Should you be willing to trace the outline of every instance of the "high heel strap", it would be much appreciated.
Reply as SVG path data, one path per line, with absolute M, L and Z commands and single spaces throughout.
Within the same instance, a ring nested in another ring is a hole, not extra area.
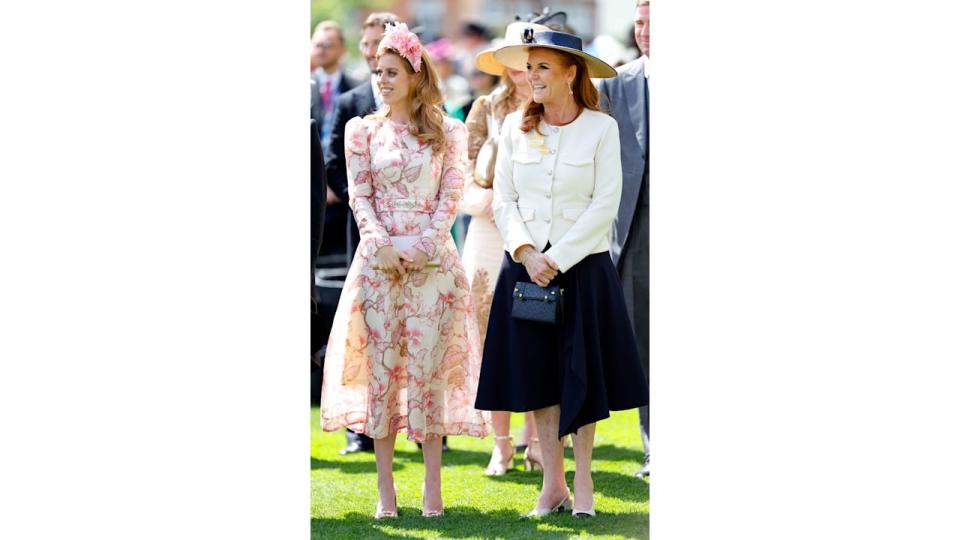
M 578 510 L 574 509 L 572 513 L 573 517 L 577 518 L 594 517 L 596 516 L 595 510 L 591 507 L 590 509 L 584 510 Z
M 394 486 L 394 506 L 395 510 L 391 511 L 384 511 L 378 496 L 378 501 L 376 507 L 374 518 L 378 520 L 386 518 L 398 518 L 398 509 L 396 493 L 396 486 Z
M 570 511 L 573 505 L 569 492 L 568 495 L 558 504 L 552 508 L 535 508 L 525 516 L 529 518 L 542 517 L 554 513 Z
M 426 518 L 435 518 L 440 517 L 444 515 L 444 510 L 441 504 L 440 510 L 426 510 L 425 505 L 423 502 L 423 496 L 425 493 L 425 484 L 423 484 L 421 489 L 422 495 L 422 504 L 424 507 L 422 510 L 422 516 Z

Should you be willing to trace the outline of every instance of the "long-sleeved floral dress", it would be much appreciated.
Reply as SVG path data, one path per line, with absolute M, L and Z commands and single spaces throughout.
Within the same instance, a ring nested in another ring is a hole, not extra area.
M 384 117 L 371 116 L 349 120 L 344 133 L 350 203 L 360 230 L 360 241 L 339 301 L 327 347 L 321 404 L 323 429 L 330 432 L 345 427 L 377 439 L 405 429 L 408 439 L 422 442 L 427 436 L 463 434 L 482 437 L 488 433 L 485 415 L 474 408 L 481 357 L 478 332 L 469 283 L 450 232 L 462 195 L 466 149 L 466 128 L 460 121 L 444 118 L 445 143 L 443 156 L 434 155 L 431 147 L 409 133 L 407 127 Z M 435 265 L 399 276 L 376 269 L 375 252 L 381 247 L 392 243 L 401 250 L 399 237 L 407 237 L 415 248 L 422 250 Z

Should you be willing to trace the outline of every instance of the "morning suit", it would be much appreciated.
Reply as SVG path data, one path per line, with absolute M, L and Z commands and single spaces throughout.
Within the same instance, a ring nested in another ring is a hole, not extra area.
M 346 266 L 350 267 L 361 236 L 352 212 L 348 207 L 349 201 L 346 161 L 344 148 L 346 124 L 355 117 L 364 117 L 376 110 L 376 101 L 370 81 L 364 81 L 354 88 L 337 97 L 334 103 L 333 120 L 325 169 L 328 185 L 341 201 L 346 210 Z M 358 444 L 365 449 L 372 449 L 373 445 L 372 439 L 362 434 L 353 432 L 347 429 L 347 443 Z
M 333 123 L 326 169 L 328 184 L 340 200 L 345 204 L 349 203 L 346 161 L 344 155 L 345 128 L 348 121 L 355 117 L 363 117 L 376 111 L 376 102 L 371 84 L 367 81 L 338 97 L 335 101 L 333 116 Z M 347 211 L 347 239 L 346 243 L 347 267 L 351 264 L 359 239 L 359 231 L 352 213 Z
M 620 203 L 612 233 L 611 254 L 619 272 L 625 298 L 637 340 L 646 381 L 649 385 L 649 120 L 648 115 L 649 105 L 647 80 L 645 74 L 646 56 L 619 67 L 617 77 L 601 80 L 598 85 L 602 105 L 616 120 L 619 126 L 620 154 L 622 168 L 623 186 Z M 645 451 L 649 457 L 649 407 L 642 407 L 640 413 Z
M 315 120 L 311 119 L 310 124 L 311 156 L 311 184 L 310 188 L 311 200 L 311 232 L 310 237 L 311 245 L 310 268 L 312 309 L 311 314 L 311 357 L 324 345 L 322 337 L 318 336 L 319 328 L 319 320 L 317 307 L 318 297 L 314 279 L 314 273 L 315 261 L 318 254 L 323 235 L 324 217 L 326 202 L 326 181 L 321 143 Z M 316 364 L 312 362 L 312 368 L 317 368 Z
M 323 141 L 323 133 L 325 122 L 329 122 L 332 115 L 336 98 L 359 85 L 362 82 L 349 77 L 342 69 L 340 73 L 339 81 L 333 89 L 332 96 L 333 100 L 330 104 L 329 110 L 325 110 L 322 95 L 322 90 L 319 73 L 315 72 L 311 74 L 311 118 L 316 121 L 318 133 L 320 133 L 322 142 L 328 146 L 329 140 Z M 329 148 L 324 148 L 325 153 Z

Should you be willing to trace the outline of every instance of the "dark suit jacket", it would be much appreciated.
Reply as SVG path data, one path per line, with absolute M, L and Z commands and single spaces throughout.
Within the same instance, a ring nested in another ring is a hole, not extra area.
M 311 118 L 316 120 L 319 132 L 324 120 L 325 113 L 321 96 L 321 89 L 317 74 L 311 73 Z M 350 77 L 344 72 L 341 77 L 337 90 L 337 96 L 341 95 L 358 86 L 362 82 Z
M 648 189 L 644 184 L 644 175 L 647 170 L 647 163 L 649 148 L 649 121 L 647 113 L 647 100 L 643 62 L 639 59 L 619 67 L 616 78 L 602 79 L 598 85 L 603 109 L 609 112 L 617 121 L 619 128 L 623 183 L 621 199 L 617 217 L 615 221 L 611 246 L 611 255 L 616 265 L 629 240 L 628 236 L 637 211 L 644 211 L 641 191 Z
M 311 118 L 310 127 L 311 153 L 311 231 L 310 235 L 311 251 L 310 259 L 311 263 L 310 279 L 311 299 L 311 356 L 323 346 L 319 334 L 318 301 L 320 301 L 315 283 L 314 271 L 316 258 L 322 241 L 324 218 L 326 203 L 326 179 L 321 141 L 316 123 Z M 315 364 L 311 362 L 312 369 L 318 368 Z
M 311 261 L 314 265 L 322 241 L 324 221 L 324 215 L 326 207 L 326 192 L 327 184 L 322 147 L 317 124 L 312 118 L 310 124 L 311 156 L 311 166 L 310 170 L 311 178 Z
M 344 203 L 348 203 L 349 199 L 347 184 L 347 173 L 344 152 L 345 126 L 348 121 L 357 116 L 363 117 L 375 111 L 376 103 L 371 85 L 366 81 L 353 89 L 339 96 L 335 102 L 333 121 L 333 126 L 331 132 L 328 160 L 326 164 L 327 183 L 334 192 Z M 348 212 L 347 237 L 347 265 L 351 262 L 359 240 L 359 232 L 351 211 Z
M 618 68 L 616 78 L 604 79 L 598 85 L 603 105 L 617 121 L 619 129 L 623 183 L 621 201 L 613 229 L 611 255 L 620 275 L 628 312 L 633 324 L 642 366 L 649 391 L 649 201 L 649 128 L 648 99 L 643 60 L 639 59 Z M 648 424 L 644 419 L 644 430 L 648 432 Z

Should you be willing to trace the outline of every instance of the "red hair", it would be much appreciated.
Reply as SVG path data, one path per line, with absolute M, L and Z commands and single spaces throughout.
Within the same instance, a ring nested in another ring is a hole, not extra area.
M 571 86 L 574 100 L 580 110 L 585 109 L 600 111 L 600 98 L 599 93 L 591 81 L 589 75 L 585 61 L 579 56 L 551 48 L 541 48 L 556 53 L 563 68 L 576 65 L 576 74 Z M 540 134 L 538 127 L 544 112 L 544 104 L 537 103 L 531 99 L 521 106 L 523 113 L 519 129 L 524 133 L 535 130 Z M 531 51 L 537 47 L 530 47 Z

